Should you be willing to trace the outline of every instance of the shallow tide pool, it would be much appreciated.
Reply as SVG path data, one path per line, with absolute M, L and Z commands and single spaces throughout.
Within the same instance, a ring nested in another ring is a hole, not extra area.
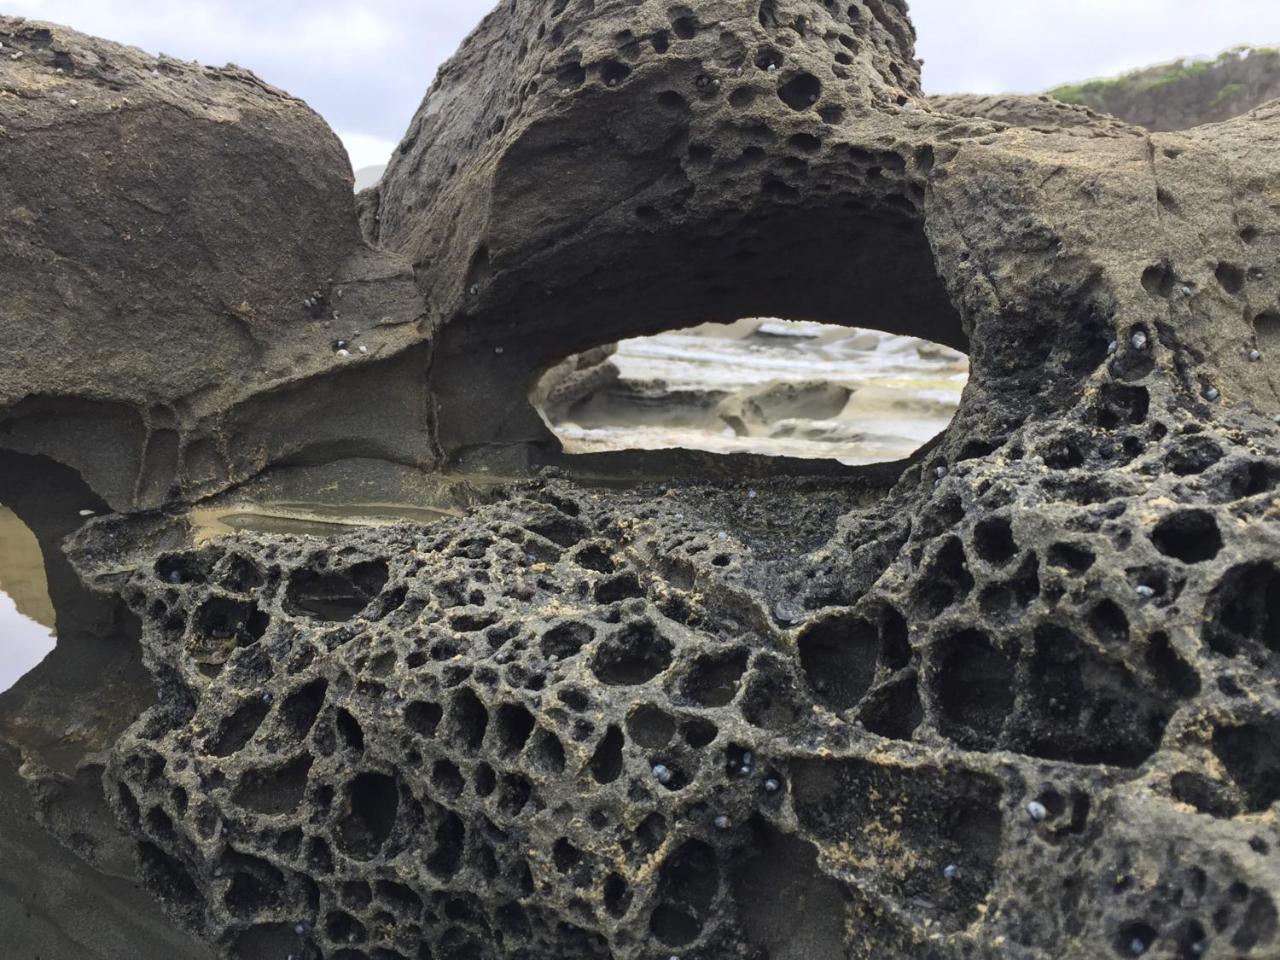
M 0 504 L 0 694 L 40 664 L 56 645 L 56 614 L 50 595 L 42 550 L 35 534 L 9 509 Z M 403 520 L 430 523 L 448 516 L 460 515 L 460 511 L 385 504 L 247 503 L 195 509 L 188 516 L 191 540 L 195 545 L 217 537 L 244 532 L 329 537 L 360 528 L 383 526 Z
M 54 610 L 49 595 L 41 550 L 34 534 L 7 508 L 0 506 L 0 691 L 9 689 L 15 682 L 41 662 L 56 645 Z

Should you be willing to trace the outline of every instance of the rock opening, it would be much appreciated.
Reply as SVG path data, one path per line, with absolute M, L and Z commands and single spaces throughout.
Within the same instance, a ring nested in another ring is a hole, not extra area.
M 728 325 L 712 324 L 630 340 L 569 356 L 543 373 L 533 391 L 533 402 L 568 454 L 578 454 L 632 449 L 653 450 L 677 448 L 811 459 L 833 459 L 852 465 L 901 460 L 944 430 L 957 410 L 968 375 L 968 359 L 958 351 L 931 342 L 864 329 L 777 320 L 747 320 Z

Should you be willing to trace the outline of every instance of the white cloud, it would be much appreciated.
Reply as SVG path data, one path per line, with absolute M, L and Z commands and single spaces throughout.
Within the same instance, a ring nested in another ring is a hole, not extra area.
M 357 168 L 403 134 L 436 70 L 493 4 L 486 0 L 47 0 L 0 0 L 8 13 L 56 21 L 86 32 L 180 57 L 216 64 L 234 61 L 311 104 L 343 136 Z M 1272 0 L 1214 0 L 1210 8 L 1196 0 L 910 0 L 929 92 L 1035 91 L 1187 55 L 1212 54 L 1236 44 L 1280 42 L 1280 4 Z
M 360 133 L 344 132 L 339 131 L 338 135 L 343 143 L 350 158 L 353 170 L 358 171 L 369 166 L 382 166 L 387 164 L 397 145 L 396 141 Z
M 918 53 L 925 61 L 925 89 L 938 93 L 971 90 L 976 79 L 989 89 L 1031 92 L 1187 56 L 1210 55 L 1240 43 L 1265 44 L 1280 42 L 1280 5 L 1269 0 L 1215 0 L 1211 10 L 1200 0 L 1014 0 L 910 0 L 911 12 L 919 34 Z

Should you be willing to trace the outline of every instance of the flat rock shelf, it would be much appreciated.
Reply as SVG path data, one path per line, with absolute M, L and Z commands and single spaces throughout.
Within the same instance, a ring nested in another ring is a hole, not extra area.
M 839 326 L 774 320 L 746 320 L 730 325 L 711 325 L 624 341 L 609 350 L 567 357 L 540 378 L 533 398 L 567 453 L 587 453 L 626 449 L 690 448 L 723 453 L 738 452 L 809 459 L 828 458 L 850 465 L 902 460 L 943 432 L 957 409 L 968 372 L 968 361 L 960 352 L 916 339 Z

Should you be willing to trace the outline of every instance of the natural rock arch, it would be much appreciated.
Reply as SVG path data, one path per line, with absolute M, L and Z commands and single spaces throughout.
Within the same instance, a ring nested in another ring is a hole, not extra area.
M 550 443 L 527 397 L 533 382 L 550 366 L 569 354 L 624 339 L 707 322 L 728 322 L 749 316 L 774 316 L 879 329 L 939 341 L 966 351 L 968 344 L 959 317 L 945 297 L 919 219 L 893 210 L 805 208 L 801 203 L 779 208 L 762 196 L 759 210 L 741 213 L 742 223 L 722 232 L 691 224 L 676 231 L 593 239 L 610 247 L 610 254 L 593 260 L 609 288 L 586 277 L 561 289 L 536 292 L 524 283 L 497 304 L 444 327 L 438 340 L 431 381 L 437 398 L 438 438 L 447 455 L 482 444 Z M 564 257 L 575 260 L 591 255 L 587 245 L 544 263 L 525 263 L 521 275 L 565 276 Z
M 705 322 L 772 314 L 909 333 L 964 349 L 967 336 L 937 274 L 925 229 L 925 184 L 934 155 L 926 133 L 885 122 L 880 133 L 849 127 L 853 112 L 874 116 L 863 102 L 892 105 L 918 92 L 918 73 L 902 45 L 911 29 L 892 4 L 814 12 L 812 29 L 825 28 L 824 43 L 795 44 L 779 25 L 780 10 L 742 2 L 713 24 L 687 10 L 647 4 L 625 10 L 546 10 L 533 2 L 517 9 L 530 25 L 543 16 L 544 43 L 524 42 L 515 61 L 481 66 L 465 54 L 442 70 L 380 186 L 376 239 L 416 262 L 419 282 L 441 318 L 432 373 L 440 445 L 448 457 L 479 446 L 550 442 L 524 395 L 539 372 L 567 354 L 624 338 Z M 497 40 L 506 23 L 490 19 L 477 31 L 477 49 Z

